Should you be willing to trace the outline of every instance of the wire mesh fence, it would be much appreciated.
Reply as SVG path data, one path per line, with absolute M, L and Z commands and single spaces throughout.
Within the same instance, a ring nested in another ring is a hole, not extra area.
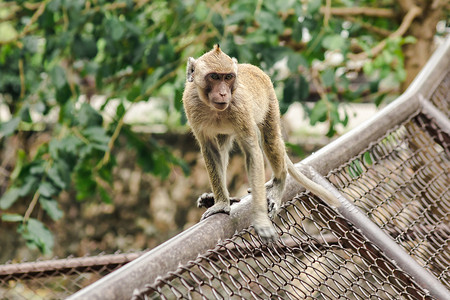
M 434 124 L 432 119 L 423 114 L 419 113 L 384 137 L 357 158 L 330 174 L 329 179 L 345 194 L 381 228 L 390 234 L 412 256 L 435 275 L 444 284 L 450 289 L 450 163 L 449 159 L 450 149 L 448 134 Z M 431 99 L 442 108 L 449 108 L 450 74 L 449 72 Z M 444 111 L 448 116 L 449 110 Z
M 275 245 L 267 247 L 252 232 L 247 230 L 226 241 L 194 261 L 152 284 L 146 286 L 139 292 L 134 294 L 134 299 L 298 299 L 394 299 L 401 296 L 407 299 L 415 299 L 427 296 L 425 292 L 416 286 L 411 278 L 393 265 L 375 246 L 368 242 L 345 220 L 318 199 L 309 195 L 302 195 L 289 203 L 277 218 L 277 230 L 281 237 L 281 241 Z

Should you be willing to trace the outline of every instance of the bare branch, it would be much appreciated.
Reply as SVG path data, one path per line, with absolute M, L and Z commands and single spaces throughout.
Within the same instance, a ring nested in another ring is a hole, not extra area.
M 398 0 L 397 2 L 401 9 L 405 12 L 409 11 L 413 6 L 417 6 L 416 5 L 414 1 L 415 0 Z
M 353 23 L 359 24 L 361 27 L 367 30 L 382 36 L 385 37 L 389 36 L 392 32 L 388 30 L 378 27 L 372 25 L 366 22 L 364 22 L 352 16 L 343 16 L 343 18 Z
M 20 60 L 19 58 L 19 68 L 20 86 L 21 86 L 20 93 L 20 98 L 23 98 L 25 95 L 25 83 L 24 66 L 24 62 L 22 57 Z
M 330 15 L 340 16 L 361 15 L 375 17 L 379 17 L 394 18 L 396 15 L 394 10 L 385 8 L 360 7 L 333 7 L 329 9 Z M 328 10 L 327 6 L 322 6 L 319 12 L 325 15 Z
M 369 56 L 376 56 L 383 50 L 386 45 L 387 40 L 390 39 L 403 36 L 406 32 L 412 23 L 414 19 L 422 13 L 422 9 L 415 5 L 412 6 L 404 17 L 399 27 L 396 31 L 389 35 L 387 39 L 385 39 L 370 50 L 372 51 L 356 54 L 349 54 L 349 57 L 354 60 L 361 60 L 365 59 Z
M 326 6 L 324 8 L 324 13 L 323 11 L 324 17 L 324 26 L 327 27 L 329 26 L 329 21 L 331 14 L 331 0 L 326 0 Z

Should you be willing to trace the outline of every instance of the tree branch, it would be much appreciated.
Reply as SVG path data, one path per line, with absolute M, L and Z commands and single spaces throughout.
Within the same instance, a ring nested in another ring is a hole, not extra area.
M 394 18 L 396 15 L 394 10 L 385 8 L 360 7 L 334 7 L 328 8 L 327 6 L 322 6 L 319 12 L 325 15 L 329 9 L 329 12 L 333 15 L 338 16 L 361 15 L 375 17 L 379 17 Z
M 385 37 L 389 36 L 392 32 L 388 30 L 378 27 L 372 25 L 366 22 L 364 22 L 352 16 L 343 16 L 343 18 L 353 23 L 357 23 L 358 24 L 363 28 L 367 30 L 382 36 Z
M 409 8 L 407 13 L 404 17 L 398 29 L 374 47 L 368 52 L 361 53 L 357 54 L 349 54 L 349 58 L 353 60 L 363 60 L 370 56 L 375 57 L 382 51 L 386 45 L 388 39 L 391 39 L 403 36 L 406 32 L 412 23 L 414 19 L 422 13 L 422 9 L 415 5 Z
M 20 98 L 23 98 L 25 95 L 25 82 L 24 67 L 24 63 L 22 58 L 20 59 L 19 60 L 19 68 L 20 86 L 21 86 L 20 93 Z
M 331 14 L 331 0 L 326 0 L 326 6 L 324 8 L 324 13 L 323 11 L 324 17 L 324 26 L 327 27 L 329 26 L 329 21 Z

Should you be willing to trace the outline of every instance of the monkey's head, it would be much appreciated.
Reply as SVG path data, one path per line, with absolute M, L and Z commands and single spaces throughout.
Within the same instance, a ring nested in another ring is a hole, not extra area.
M 214 46 L 214 48 L 197 59 L 191 57 L 188 59 L 187 70 L 187 81 L 192 82 L 196 85 L 201 99 L 207 104 L 218 111 L 223 111 L 228 107 L 232 99 L 237 73 L 237 61 L 235 58 L 231 58 L 221 50 L 218 44 Z

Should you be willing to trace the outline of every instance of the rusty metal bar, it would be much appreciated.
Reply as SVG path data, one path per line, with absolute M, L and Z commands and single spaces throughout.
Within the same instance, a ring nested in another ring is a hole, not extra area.
M 72 273 L 100 270 L 106 268 L 111 269 L 118 266 L 123 265 L 139 257 L 143 252 L 138 252 L 134 253 L 117 254 L 88 257 L 69 258 L 46 261 L 30 262 L 14 264 L 0 265 L 0 280 L 6 280 L 9 278 L 13 278 L 30 279 L 42 277 L 49 277 L 54 276 L 55 272 L 60 272 L 64 274 L 74 274 Z
M 199 223 L 128 264 L 68 298 L 72 299 L 125 299 L 130 297 L 134 290 L 154 281 L 159 277 L 177 269 L 178 266 L 196 258 L 199 254 L 215 247 L 218 241 L 232 237 L 234 233 L 250 226 L 251 217 L 250 196 L 246 196 L 240 203 L 233 204 L 230 216 L 219 214 L 213 216 Z M 450 67 L 450 37 L 432 56 L 426 66 L 411 85 L 409 89 L 394 102 L 387 107 L 371 120 L 353 130 L 304 160 L 303 164 L 311 166 L 321 174 L 325 174 L 343 164 L 366 148 L 373 141 L 385 134 L 389 129 L 405 120 L 420 109 L 419 95 L 428 98 L 439 83 Z M 302 188 L 292 179 L 289 178 L 283 200 L 292 199 Z M 352 211 L 352 206 L 347 208 Z

